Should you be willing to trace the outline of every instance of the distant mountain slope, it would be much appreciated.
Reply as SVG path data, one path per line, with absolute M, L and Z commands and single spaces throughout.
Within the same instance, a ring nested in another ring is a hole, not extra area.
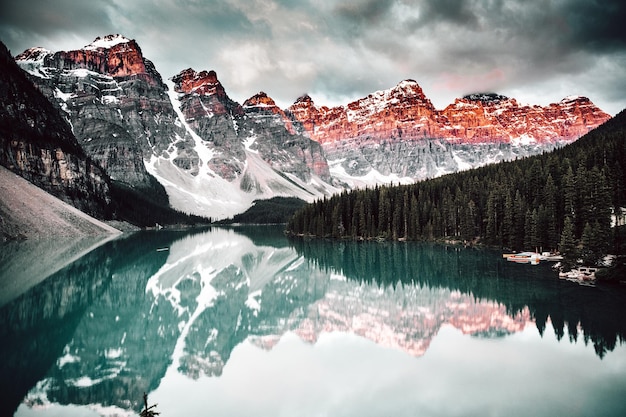
M 294 197 L 275 197 L 267 200 L 258 200 L 247 210 L 243 213 L 238 214 L 227 220 L 222 222 L 226 224 L 281 224 L 286 223 L 297 210 L 303 207 L 306 203 L 305 201 Z
M 45 238 L 108 235 L 118 234 L 121 232 L 71 206 L 16 175 L 0 165 L 0 241 L 18 238 Z

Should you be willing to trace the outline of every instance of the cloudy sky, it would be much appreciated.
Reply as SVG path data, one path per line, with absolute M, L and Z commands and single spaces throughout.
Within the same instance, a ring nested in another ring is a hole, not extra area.
M 146 57 L 154 62 L 165 80 L 186 68 L 215 70 L 230 97 L 240 102 L 263 90 L 285 108 L 305 92 L 319 105 L 345 104 L 380 89 L 388 89 L 407 77 L 416 80 L 437 108 L 441 109 L 463 95 L 475 92 L 495 92 L 516 98 L 522 103 L 543 105 L 559 101 L 567 95 L 585 95 L 611 115 L 626 108 L 626 2 L 622 0 L 219 0 L 2 0 L 0 4 L 0 38 L 15 55 L 32 46 L 41 46 L 53 51 L 78 49 L 105 34 L 118 33 L 137 41 Z

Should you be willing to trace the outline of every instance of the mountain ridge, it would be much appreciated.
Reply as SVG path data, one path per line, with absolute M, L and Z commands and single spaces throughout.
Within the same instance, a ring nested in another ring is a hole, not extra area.
M 279 108 L 269 95 L 261 91 L 240 104 L 230 98 L 214 70 L 186 69 L 164 81 L 152 63 L 144 57 L 137 42 L 119 35 L 106 35 L 75 51 L 50 52 L 40 48 L 32 48 L 17 56 L 17 61 L 52 102 L 65 114 L 85 150 L 106 169 L 113 179 L 155 195 L 159 201 L 181 211 L 221 219 L 243 212 L 256 200 L 282 196 L 292 196 L 311 201 L 343 190 L 393 182 L 409 183 L 494 162 L 513 159 L 547 151 L 572 141 L 609 118 L 588 99 L 579 97 L 546 106 L 521 106 L 516 100 L 492 93 L 469 95 L 438 111 L 415 80 L 407 79 L 386 90 L 381 90 L 342 106 L 317 106 L 308 95 L 302 96 L 286 109 Z

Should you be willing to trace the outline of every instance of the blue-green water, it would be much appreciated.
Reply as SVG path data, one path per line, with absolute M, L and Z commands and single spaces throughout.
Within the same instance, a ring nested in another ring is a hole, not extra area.
M 75 249 L 83 243 L 58 241 L 38 247 L 32 243 L 4 245 L 0 273 L 0 369 L 1 415 L 32 416 L 128 416 L 139 414 L 145 391 L 161 416 L 530 416 L 626 416 L 626 292 L 623 287 L 583 286 L 559 279 L 547 263 L 535 266 L 507 263 L 498 252 L 482 249 L 413 243 L 380 243 L 286 240 L 279 228 L 252 227 L 203 231 L 138 233 L 105 243 L 83 256 Z

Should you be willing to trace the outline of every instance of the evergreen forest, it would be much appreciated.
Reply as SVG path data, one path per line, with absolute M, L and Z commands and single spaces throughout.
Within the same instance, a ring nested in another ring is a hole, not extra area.
M 527 250 L 568 252 L 571 259 L 582 257 L 586 264 L 596 264 L 606 253 L 623 253 L 623 216 L 617 215 L 626 204 L 624 169 L 626 165 L 626 109 L 604 124 L 573 143 L 548 153 L 512 161 L 495 164 L 406 185 L 379 186 L 346 192 L 314 202 L 297 211 L 287 224 L 287 233 L 291 235 L 358 240 L 442 240 L 472 243 L 478 242 L 516 251 Z

